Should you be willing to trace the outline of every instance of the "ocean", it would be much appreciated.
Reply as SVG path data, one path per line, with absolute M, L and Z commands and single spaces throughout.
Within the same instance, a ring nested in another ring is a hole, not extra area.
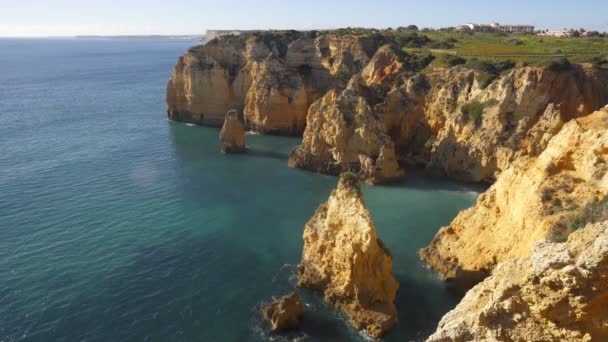
M 301 330 L 270 335 L 258 315 L 259 305 L 292 290 L 301 253 L 303 226 L 337 183 L 337 178 L 288 168 L 287 155 L 300 142 L 300 138 L 246 135 L 251 152 L 246 155 L 222 155 L 218 129 L 169 122 L 165 113 L 164 90 L 178 56 L 197 42 L 168 40 L 55 39 L 0 39 L 0 342 L 19 341 L 364 341 L 368 337 L 352 328 L 342 314 L 322 301 L 320 294 L 297 288 L 306 305 Z M 455 306 L 459 298 L 446 290 L 441 280 L 421 263 L 416 252 L 430 241 L 440 227 L 449 223 L 461 209 L 471 206 L 482 188 L 424 176 L 420 171 L 408 170 L 408 180 L 394 186 L 363 186 L 363 193 L 381 238 L 393 253 L 393 271 L 401 286 L 396 300 L 400 323 L 384 337 L 385 341 L 419 341 L 434 330 L 441 316 Z

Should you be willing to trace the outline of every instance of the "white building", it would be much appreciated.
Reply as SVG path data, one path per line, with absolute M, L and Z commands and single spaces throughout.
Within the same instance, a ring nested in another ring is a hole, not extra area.
M 489 24 L 482 24 L 468 23 L 457 27 L 458 30 L 463 31 L 486 32 L 493 32 L 516 33 L 530 33 L 534 32 L 534 25 L 502 25 L 496 22 Z
M 575 31 L 572 29 L 563 29 L 561 30 L 547 30 L 538 34 L 540 36 L 563 37 L 571 37 L 573 36 Z

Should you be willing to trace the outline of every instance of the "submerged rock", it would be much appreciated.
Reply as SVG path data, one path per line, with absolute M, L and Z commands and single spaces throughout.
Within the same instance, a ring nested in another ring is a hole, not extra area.
M 479 341 L 608 341 L 608 220 L 582 228 L 570 235 L 566 243 L 539 242 L 534 248 L 534 253 L 529 257 L 500 263 L 489 277 L 469 291 L 458 306 L 443 317 L 436 332 L 428 338 L 427 342 Z
M 244 126 L 239 119 L 236 110 L 229 110 L 226 114 L 220 135 L 220 140 L 222 144 L 222 150 L 226 153 L 242 153 L 246 151 L 245 138 L 245 131 Z
M 325 300 L 341 308 L 351 319 L 356 329 L 365 329 L 373 336 L 380 336 L 397 322 L 397 313 L 394 301 L 399 285 L 392 274 L 392 256 L 377 235 L 376 229 L 369 212 L 364 204 L 358 182 L 354 174 L 343 174 L 337 188 L 326 203 L 321 205 L 306 225 L 304 231 L 304 246 L 301 263 L 298 267 L 299 274 L 298 285 L 324 292 Z
M 262 316 L 270 325 L 272 331 L 276 331 L 288 329 L 292 329 L 298 326 L 303 312 L 303 306 L 300 298 L 297 293 L 293 292 L 274 301 L 268 304 L 262 305 L 261 310 Z
M 479 197 L 475 206 L 460 213 L 449 226 L 442 228 L 429 245 L 420 252 L 422 259 L 454 285 L 466 290 L 489 275 L 497 263 L 509 259 L 529 256 L 536 242 L 547 239 L 557 241 L 563 240 L 570 233 L 586 223 L 608 218 L 608 213 L 602 213 L 598 208 L 608 193 L 608 106 L 591 115 L 568 122 L 547 144 L 546 149 L 537 157 L 522 156 L 508 169 L 502 173 L 495 184 Z

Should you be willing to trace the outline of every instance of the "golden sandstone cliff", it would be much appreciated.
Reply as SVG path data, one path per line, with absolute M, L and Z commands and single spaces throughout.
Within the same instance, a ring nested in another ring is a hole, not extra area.
M 492 275 L 469 291 L 458 306 L 443 317 L 436 332 L 428 338 L 428 342 L 473 341 L 526 341 L 530 342 L 571 341 L 608 341 L 608 221 L 589 225 L 573 233 L 566 243 L 541 242 L 535 245 L 533 254 L 525 258 L 506 261 L 498 265 Z
M 608 70 L 587 65 L 568 65 L 556 68 L 524 67 L 503 70 L 491 64 L 475 61 L 467 65 L 418 73 L 431 60 L 414 58 L 376 36 L 323 34 L 288 31 L 284 32 L 219 37 L 204 46 L 192 48 L 179 59 L 167 88 L 167 113 L 173 120 L 220 126 L 227 111 L 234 108 L 242 114 L 247 129 L 270 134 L 303 134 L 303 143 L 288 159 L 291 166 L 329 174 L 352 171 L 373 183 L 386 183 L 402 179 L 404 165 L 415 164 L 423 165 L 432 173 L 471 182 L 492 182 L 521 155 L 535 156 L 541 153 L 549 140 L 567 122 L 574 118 L 587 115 L 608 103 Z
M 373 47 L 368 38 L 353 36 L 342 38 L 330 36 L 315 37 L 314 33 L 289 31 L 284 33 L 232 36 L 220 37 L 203 46 L 191 48 L 179 59 L 167 87 L 167 111 L 170 119 L 205 125 L 220 126 L 227 110 L 234 109 L 243 112 L 246 125 L 251 129 L 263 133 L 300 135 L 305 128 L 308 108 L 330 88 L 338 86 L 367 63 Z
M 559 240 L 594 217 L 595 206 L 601 205 L 608 193 L 608 107 L 589 116 L 570 121 L 548 142 L 545 150 L 537 157 L 523 156 L 516 160 L 513 165 L 502 173 L 495 184 L 479 197 L 475 206 L 460 213 L 450 225 L 441 229 L 428 247 L 421 250 L 421 258 L 457 287 L 466 289 L 487 276 L 494 266 L 500 261 L 529 255 L 535 242 L 546 239 Z
M 369 212 L 364 204 L 356 177 L 351 174 L 344 174 L 341 178 L 337 188 L 326 203 L 321 205 L 305 226 L 304 235 L 304 246 L 301 263 L 298 267 L 299 276 L 298 281 L 299 286 L 307 287 L 323 292 L 326 300 L 341 308 L 351 319 L 356 329 L 365 329 L 372 335 L 378 337 L 397 322 L 397 313 L 394 302 L 399 285 L 392 274 L 392 257 L 379 238 Z
M 204 46 L 190 49 L 178 62 L 167 88 L 167 111 L 170 119 L 219 126 L 228 110 L 235 109 L 244 116 L 245 128 L 263 133 L 303 135 L 302 144 L 289 155 L 289 166 L 335 175 L 350 170 L 374 185 L 401 180 L 408 165 L 423 165 L 430 173 L 465 181 L 494 183 L 471 208 L 460 213 L 450 225 L 441 229 L 431 243 L 419 253 L 424 261 L 454 286 L 466 290 L 486 279 L 469 293 L 461 305 L 442 322 L 432 341 L 471 340 L 582 340 L 605 336 L 605 320 L 598 323 L 592 316 L 607 314 L 595 310 L 606 295 L 595 298 L 597 279 L 605 281 L 606 267 L 593 268 L 596 278 L 570 278 L 570 265 L 582 274 L 592 269 L 574 262 L 590 244 L 564 245 L 545 243 L 539 252 L 547 258 L 565 248 L 569 248 L 564 277 L 553 268 L 538 268 L 532 255 L 537 242 L 547 240 L 562 242 L 572 231 L 571 239 L 586 239 L 586 224 L 608 219 L 603 209 L 608 201 L 608 106 L 608 70 L 593 65 L 569 65 L 507 67 L 476 61 L 452 68 L 432 68 L 419 72 L 430 61 L 413 58 L 377 37 L 289 32 L 221 37 Z M 397 320 L 393 302 L 397 284 L 390 275 L 391 261 L 383 251 L 363 203 L 348 198 L 346 187 L 339 188 L 305 227 L 305 249 L 300 270 L 300 284 L 324 291 L 327 299 L 345 310 L 356 325 L 378 335 Z M 343 241 L 348 238 L 373 252 L 380 269 L 367 269 L 344 258 L 361 253 Z M 361 227 L 366 234 L 357 234 L 351 227 Z M 555 284 L 565 284 L 562 293 Z

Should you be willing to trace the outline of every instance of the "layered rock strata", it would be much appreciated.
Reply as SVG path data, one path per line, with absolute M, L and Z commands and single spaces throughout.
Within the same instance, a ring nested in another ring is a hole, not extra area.
M 372 41 L 364 37 L 351 36 L 343 37 L 327 36 L 315 37 L 313 33 L 289 31 L 280 33 L 261 33 L 219 37 L 202 46 L 191 48 L 178 60 L 166 90 L 167 112 L 170 119 L 205 125 L 220 126 L 227 110 L 235 108 L 244 113 L 244 121 L 249 129 L 263 133 L 296 135 L 303 133 L 309 106 L 331 88 L 345 86 L 345 82 L 365 65 L 374 49 Z
M 244 126 L 239 119 L 238 114 L 236 110 L 229 110 L 226 114 L 220 134 L 220 139 L 222 146 L 222 151 L 226 153 L 242 153 L 246 151 L 245 134 Z
M 326 203 L 322 204 L 304 227 L 304 246 L 301 263 L 298 267 L 298 285 L 323 292 L 326 300 L 341 308 L 350 318 L 357 329 L 364 329 L 374 336 L 379 336 L 397 322 L 397 312 L 394 303 L 397 290 L 399 285 L 391 273 L 392 265 L 392 257 L 378 236 L 371 217 L 363 201 L 357 178 L 353 174 L 342 176 L 337 188 Z
M 303 306 L 300 298 L 297 293 L 293 292 L 278 299 L 268 304 L 262 305 L 261 310 L 262 317 L 269 323 L 271 331 L 277 331 L 296 328 L 299 324 L 303 311 Z
M 608 220 L 600 223 L 592 224 L 571 234 L 566 243 L 541 242 L 535 245 L 533 254 L 527 258 L 510 260 L 499 264 L 488 278 L 470 290 L 457 307 L 442 318 L 436 332 L 428 338 L 428 342 L 475 341 L 608 341 Z
M 503 172 L 495 184 L 479 197 L 475 206 L 460 213 L 450 225 L 441 229 L 430 244 L 420 252 L 421 258 L 455 286 L 466 289 L 487 276 L 497 263 L 508 259 L 528 256 L 536 242 L 546 239 L 559 241 L 588 221 L 602 219 L 603 211 L 599 210 L 608 193 L 608 107 L 591 115 L 568 122 L 556 135 L 547 142 L 547 147 L 538 157 L 522 156 L 516 160 L 512 166 Z

